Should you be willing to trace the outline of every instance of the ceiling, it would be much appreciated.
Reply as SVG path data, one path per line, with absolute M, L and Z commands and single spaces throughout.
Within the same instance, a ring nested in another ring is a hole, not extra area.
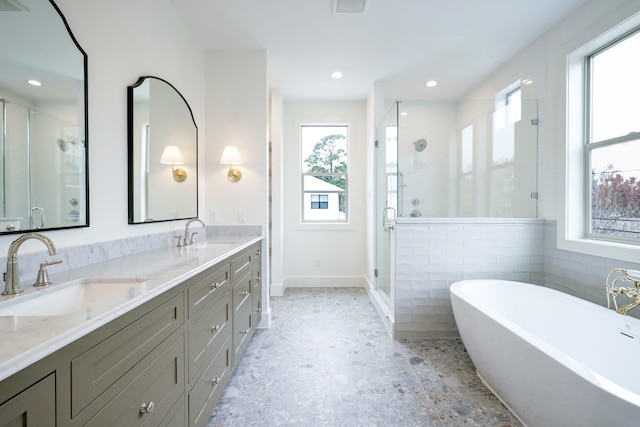
M 399 99 L 457 99 L 507 59 L 536 39 L 587 0 L 366 0 L 365 12 L 358 14 L 335 14 L 333 0 L 169 0 L 187 23 L 195 30 L 207 49 L 265 49 L 267 53 L 269 86 L 279 89 L 284 99 L 318 100 L 358 100 L 366 98 L 375 82 L 383 83 L 387 97 Z M 431 78 L 440 82 L 435 88 L 425 88 L 425 82 Z M 329 74 L 338 70 L 345 74 L 341 80 L 333 80 Z

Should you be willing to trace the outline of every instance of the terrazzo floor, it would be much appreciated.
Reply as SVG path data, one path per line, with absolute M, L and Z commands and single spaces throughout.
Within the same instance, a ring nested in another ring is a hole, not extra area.
M 256 332 L 222 396 L 207 427 L 236 426 L 349 426 L 481 426 L 513 427 L 522 425 L 480 381 L 460 339 L 418 339 L 395 341 L 390 338 L 366 291 L 362 288 L 288 288 L 284 296 L 271 298 L 272 324 L 270 329 Z

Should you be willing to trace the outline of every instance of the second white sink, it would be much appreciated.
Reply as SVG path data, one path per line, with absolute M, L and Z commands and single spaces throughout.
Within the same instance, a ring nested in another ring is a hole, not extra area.
M 78 312 L 97 304 L 101 304 L 113 298 L 120 297 L 127 299 L 127 293 L 150 279 L 143 277 L 123 277 L 121 278 L 82 278 L 64 284 L 56 285 L 50 288 L 41 290 L 31 294 L 18 297 L 0 304 L 0 316 L 61 316 Z

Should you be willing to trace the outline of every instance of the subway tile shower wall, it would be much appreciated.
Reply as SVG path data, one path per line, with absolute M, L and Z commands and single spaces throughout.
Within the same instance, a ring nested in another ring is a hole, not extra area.
M 617 267 L 639 270 L 640 264 L 628 262 L 607 258 L 559 250 L 556 244 L 557 227 L 555 222 L 547 221 L 545 227 L 545 269 L 544 282 L 547 287 L 559 290 L 606 307 L 605 284 L 606 278 L 611 269 Z M 630 310 L 628 315 L 640 318 L 640 310 Z
M 543 284 L 545 273 L 545 224 L 544 220 L 528 219 L 521 220 L 481 219 L 422 220 L 416 221 L 400 219 L 396 225 L 395 282 L 395 335 L 396 339 L 425 337 L 432 338 L 458 335 L 449 297 L 449 286 L 456 281 L 470 279 L 503 279 Z
M 604 287 L 607 274 L 614 266 L 640 270 L 640 265 L 607 258 L 559 250 L 556 243 L 557 230 L 556 221 L 532 220 L 490 220 L 480 219 L 420 220 L 400 219 L 396 226 L 395 279 L 395 335 L 397 339 L 407 338 L 457 336 L 457 330 L 450 303 L 449 286 L 456 281 L 470 279 L 501 279 L 522 281 L 542 285 L 606 306 Z M 640 310 L 631 310 L 628 315 L 640 318 Z

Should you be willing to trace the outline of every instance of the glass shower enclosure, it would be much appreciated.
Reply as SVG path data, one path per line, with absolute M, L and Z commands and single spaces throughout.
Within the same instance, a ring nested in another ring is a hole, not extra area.
M 386 115 L 376 128 L 375 170 L 376 184 L 376 287 L 382 299 L 388 302 L 392 300 L 393 258 L 392 236 L 394 219 L 403 218 L 420 222 L 420 218 L 537 218 L 537 180 L 538 124 L 536 100 L 522 100 L 519 90 L 513 90 L 491 100 L 437 101 L 396 101 L 388 103 Z

